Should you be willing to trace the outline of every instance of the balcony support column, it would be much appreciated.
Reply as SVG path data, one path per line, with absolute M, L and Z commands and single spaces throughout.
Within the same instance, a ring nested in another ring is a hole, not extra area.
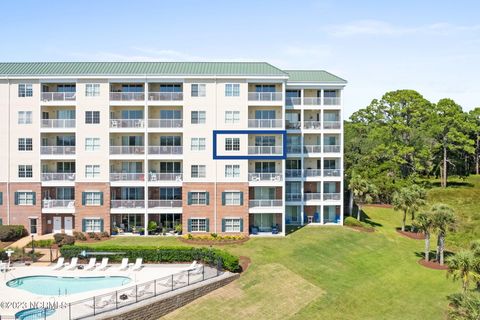
M 148 153 L 149 139 L 148 129 L 149 109 L 148 101 L 149 91 L 149 83 L 147 79 L 145 79 L 144 86 L 144 147 L 144 162 L 143 166 L 144 170 L 144 204 L 145 202 L 144 208 L 145 212 L 144 213 L 144 235 L 147 236 L 148 234 L 148 229 L 149 217 L 148 212 L 149 202 L 149 195 L 148 184 L 149 178 L 148 174 L 149 170 L 148 157 L 149 151 Z

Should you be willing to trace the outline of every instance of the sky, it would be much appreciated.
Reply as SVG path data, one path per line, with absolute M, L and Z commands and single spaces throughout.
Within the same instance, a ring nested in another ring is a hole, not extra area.
M 395 1 L 346 1 L 325 0 L 313 1 L 249 1 L 202 1 L 100 0 L 38 1 L 34 0 L 0 1 L 0 62 L 43 61 L 265 61 L 283 69 L 324 69 L 349 81 L 344 93 L 345 116 L 368 105 L 373 98 L 380 98 L 387 91 L 402 89 L 414 89 L 433 102 L 446 97 L 452 98 L 466 110 L 480 106 L 480 22 L 478 18 L 480 1 L 409 0 Z

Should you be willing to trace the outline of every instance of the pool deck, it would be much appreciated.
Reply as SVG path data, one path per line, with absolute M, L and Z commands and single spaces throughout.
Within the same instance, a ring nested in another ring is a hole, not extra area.
M 145 264 L 141 270 L 137 271 L 128 270 L 124 271 L 118 271 L 119 264 L 110 265 L 105 271 L 65 270 L 53 270 L 54 264 L 47 266 L 13 266 L 9 272 L 0 272 L 0 315 L 5 316 L 13 316 L 16 312 L 36 306 L 40 307 L 55 304 L 63 306 L 63 310 L 59 307 L 55 313 L 47 319 L 67 319 L 65 314 L 68 304 L 74 302 L 104 294 L 108 294 L 120 290 L 125 290 L 139 284 L 158 279 L 182 272 L 190 264 Z M 9 287 L 5 284 L 10 280 L 29 276 L 49 276 L 72 277 L 122 276 L 131 278 L 132 281 L 122 286 L 73 294 L 50 296 L 40 295 L 34 294 L 22 289 Z M 205 272 L 211 273 L 216 272 L 216 270 L 205 266 Z

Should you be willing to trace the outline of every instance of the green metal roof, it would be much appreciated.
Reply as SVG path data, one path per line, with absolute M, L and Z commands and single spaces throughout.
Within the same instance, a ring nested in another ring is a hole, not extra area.
M 131 75 L 166 76 L 170 75 L 175 76 L 191 75 L 208 76 L 274 76 L 287 77 L 286 73 L 268 63 L 262 62 L 29 62 L 25 63 L 0 63 L 0 76 L 73 76 L 104 75 Z
M 325 83 L 346 84 L 347 81 L 326 71 L 322 70 L 284 70 L 289 76 L 288 82 L 318 82 Z

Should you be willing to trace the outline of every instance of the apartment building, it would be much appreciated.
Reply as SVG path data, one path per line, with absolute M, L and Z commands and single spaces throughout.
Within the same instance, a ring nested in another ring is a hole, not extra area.
M 171 63 L 153 62 L 109 63 L 80 63 L 0 63 L 0 198 L 0 224 L 24 224 L 30 233 L 37 234 L 80 231 L 86 232 L 145 233 L 150 221 L 155 221 L 161 230 L 171 231 L 180 223 L 184 233 L 253 234 L 283 235 L 289 225 L 316 224 L 343 224 L 343 140 L 342 107 L 343 91 L 346 81 L 325 71 L 307 70 L 281 70 L 267 63 Z

